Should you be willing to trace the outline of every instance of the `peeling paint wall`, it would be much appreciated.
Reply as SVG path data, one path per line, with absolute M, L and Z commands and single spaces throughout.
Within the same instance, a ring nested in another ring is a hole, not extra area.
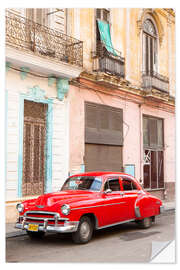
M 146 13 L 146 9 L 134 8 L 112 8 L 110 11 L 110 28 L 112 41 L 114 48 L 121 52 L 123 57 L 125 57 L 125 61 L 126 77 L 132 84 L 141 87 L 142 55 L 142 29 L 141 31 L 142 25 L 138 26 L 138 21 L 140 17 L 142 20 L 139 24 L 143 24 L 143 16 L 140 15 Z M 162 35 L 162 41 L 158 48 L 158 72 L 163 75 L 169 77 L 170 83 L 170 91 L 171 95 L 175 95 L 175 32 L 174 17 L 170 15 L 163 9 L 148 9 L 148 12 L 152 12 L 152 16 L 157 22 L 157 27 Z M 83 48 L 83 61 L 85 70 L 92 71 L 92 63 L 91 52 L 95 50 L 95 41 L 96 37 L 95 30 L 95 9 L 89 8 L 80 8 L 78 14 L 75 10 L 71 9 L 69 14 L 73 16 L 71 20 L 72 24 L 71 35 L 75 37 L 77 36 L 75 29 L 76 29 L 75 24 L 79 24 L 80 19 L 80 40 L 84 41 Z M 169 16 L 171 21 L 170 25 L 168 24 Z M 169 26 L 171 30 L 167 30 Z M 172 57 L 168 57 L 170 53 Z M 172 69 L 168 69 L 170 65 Z

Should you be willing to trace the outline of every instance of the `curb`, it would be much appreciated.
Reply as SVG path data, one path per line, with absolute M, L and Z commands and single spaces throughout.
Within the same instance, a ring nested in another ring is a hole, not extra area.
M 175 207 L 168 207 L 170 208 L 165 208 L 164 212 L 165 211 L 166 212 L 171 211 L 175 211 Z
M 13 232 L 10 232 L 6 233 L 6 238 L 11 238 L 21 236 L 26 235 L 26 231 L 17 231 Z
M 21 236 L 27 235 L 26 232 L 27 231 L 18 230 L 17 231 L 11 232 L 6 233 L 6 237 L 7 239 L 10 238 Z M 160 215 L 162 215 L 167 212 L 175 211 L 175 207 L 167 207 L 169 208 L 165 208 L 163 213 Z

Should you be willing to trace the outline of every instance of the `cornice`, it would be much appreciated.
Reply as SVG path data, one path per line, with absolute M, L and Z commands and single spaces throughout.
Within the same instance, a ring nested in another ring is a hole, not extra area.
M 150 101 L 151 101 L 155 102 L 159 104 L 163 104 L 172 107 L 172 111 L 175 106 L 175 98 L 169 95 L 169 93 L 166 93 L 153 89 L 151 91 L 147 91 L 142 88 L 135 86 L 131 85 L 130 82 L 124 79 L 117 78 L 116 76 L 112 76 L 102 73 L 103 74 L 99 74 L 85 72 L 81 72 L 79 79 L 78 77 L 78 82 L 84 81 L 84 86 L 82 87 L 86 88 L 85 84 L 86 80 L 90 82 L 91 82 L 91 87 L 96 91 L 101 90 L 106 92 L 106 94 L 119 94 L 119 97 L 123 96 L 130 97 L 137 103 L 137 99 L 139 103 L 142 103 Z M 112 90 L 112 92 L 109 91 Z M 88 84 L 87 87 L 88 89 Z

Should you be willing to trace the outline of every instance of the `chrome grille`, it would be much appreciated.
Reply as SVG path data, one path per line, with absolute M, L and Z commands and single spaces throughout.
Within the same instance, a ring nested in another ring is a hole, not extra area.
M 23 219 L 25 223 L 34 223 L 42 224 L 47 221 L 48 225 L 57 225 L 65 221 L 70 220 L 67 218 L 61 218 L 59 213 L 55 212 L 41 211 L 28 211 L 24 214 Z

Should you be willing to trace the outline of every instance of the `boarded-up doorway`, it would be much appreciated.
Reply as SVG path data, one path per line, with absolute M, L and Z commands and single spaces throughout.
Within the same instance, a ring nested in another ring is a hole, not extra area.
M 122 171 L 123 167 L 123 155 L 122 157 L 123 149 L 123 111 L 122 109 L 100 104 L 86 102 L 85 105 L 85 155 L 84 159 L 86 172 L 93 171 Z
M 45 149 L 46 141 L 46 120 L 47 104 L 40 103 L 24 100 L 24 126 L 23 149 L 23 171 L 22 194 L 23 196 L 32 195 L 38 195 L 44 193 L 45 179 L 45 169 L 46 153 Z

